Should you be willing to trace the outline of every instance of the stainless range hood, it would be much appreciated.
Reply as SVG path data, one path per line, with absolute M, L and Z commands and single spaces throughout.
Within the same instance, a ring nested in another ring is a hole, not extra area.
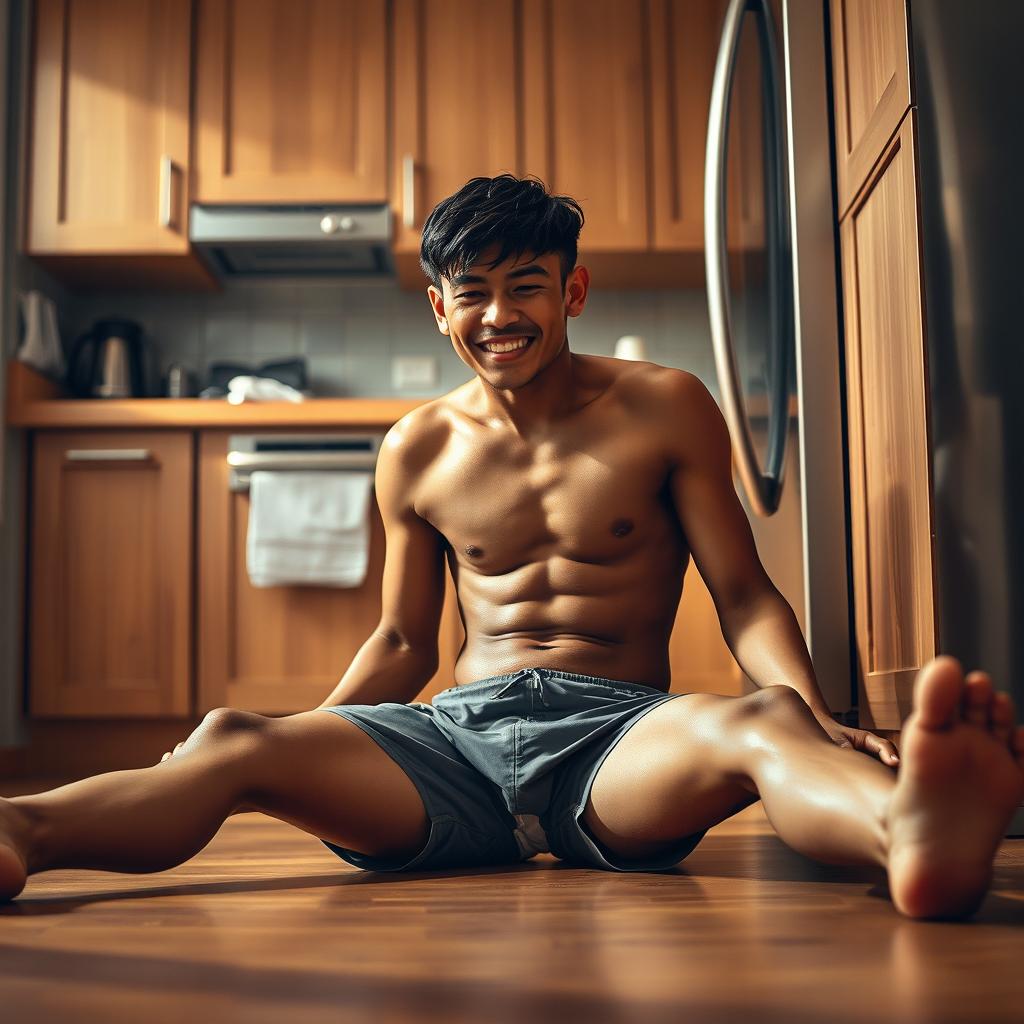
M 195 204 L 191 208 L 189 240 L 218 276 L 234 279 L 289 277 L 389 276 L 393 270 L 390 252 L 391 226 L 388 206 L 207 206 Z

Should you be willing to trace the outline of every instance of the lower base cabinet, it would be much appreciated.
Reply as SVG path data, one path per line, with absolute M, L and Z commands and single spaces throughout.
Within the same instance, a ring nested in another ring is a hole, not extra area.
M 29 713 L 35 717 L 88 718 L 145 718 L 189 715 L 192 711 L 191 684 L 193 557 L 193 434 L 189 431 L 60 431 L 39 433 L 34 438 L 29 551 L 28 612 Z

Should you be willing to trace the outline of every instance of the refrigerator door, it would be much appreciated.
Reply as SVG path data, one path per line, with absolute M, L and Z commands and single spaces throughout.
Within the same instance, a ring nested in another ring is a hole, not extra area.
M 734 460 L 761 560 L 776 586 L 793 607 L 808 645 L 819 684 L 832 712 L 846 713 L 854 704 L 849 612 L 845 483 L 836 272 L 837 263 L 826 65 L 826 34 L 823 5 L 774 0 L 731 0 L 726 11 L 711 101 L 705 181 L 705 226 L 709 308 L 721 400 L 733 441 Z
M 920 208 L 931 429 L 938 650 L 958 657 L 967 669 L 982 668 L 991 674 L 996 687 L 1012 693 L 1019 708 L 1024 708 L 1024 420 L 1024 347 L 1021 343 L 1020 247 L 1024 229 L 1024 209 L 1018 197 L 1024 148 L 1022 88 L 1024 81 L 1018 43 L 1024 34 L 1024 4 L 965 5 L 947 0 L 910 3 L 914 77 L 918 104 Z

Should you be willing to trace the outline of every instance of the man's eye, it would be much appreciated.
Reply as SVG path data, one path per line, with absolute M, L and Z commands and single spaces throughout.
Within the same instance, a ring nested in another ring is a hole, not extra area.
M 465 292 L 458 295 L 455 297 L 458 299 L 477 298 L 482 293 L 478 292 Z
M 521 286 L 516 289 L 517 292 L 532 292 L 538 290 L 540 286 L 536 285 L 528 285 L 524 286 Z

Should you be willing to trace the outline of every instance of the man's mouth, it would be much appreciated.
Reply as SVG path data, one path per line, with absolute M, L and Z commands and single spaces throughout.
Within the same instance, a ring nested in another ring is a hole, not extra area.
M 499 354 L 512 352 L 526 348 L 533 339 L 531 335 L 513 338 L 499 339 L 479 343 L 479 347 L 490 353 Z

